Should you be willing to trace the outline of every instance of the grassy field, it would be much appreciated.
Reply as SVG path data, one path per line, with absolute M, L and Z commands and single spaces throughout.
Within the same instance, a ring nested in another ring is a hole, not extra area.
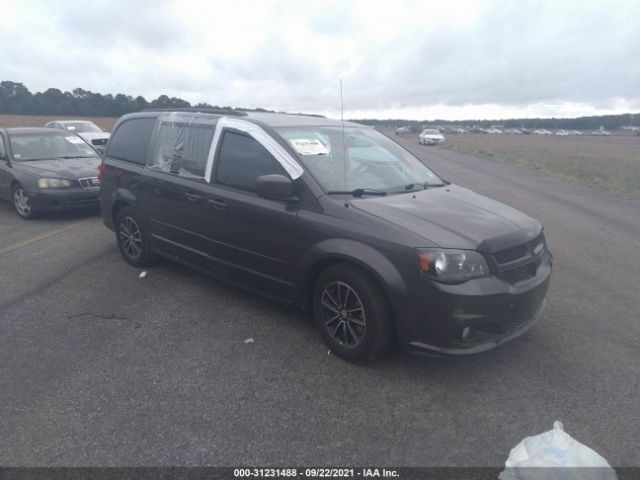
M 0 115 L 0 127 L 42 127 L 48 122 L 54 120 L 79 120 L 90 120 L 110 132 L 118 119 L 114 117 L 89 117 L 75 116 L 71 117 L 59 116 L 11 115 Z
M 640 198 L 640 137 L 626 132 L 617 132 L 609 137 L 596 137 L 588 135 L 577 137 L 522 135 L 450 134 L 446 136 L 446 143 L 441 147 L 472 154 L 499 161 L 523 166 L 535 169 L 544 174 L 567 181 L 599 188 L 625 197 Z M 405 134 L 404 138 L 418 138 L 418 134 Z M 393 130 L 388 132 L 393 136 Z

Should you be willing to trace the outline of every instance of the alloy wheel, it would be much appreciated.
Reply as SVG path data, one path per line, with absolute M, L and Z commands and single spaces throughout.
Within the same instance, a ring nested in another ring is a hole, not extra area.
M 125 216 L 120 223 L 119 235 L 120 235 L 123 250 L 130 258 L 135 259 L 139 258 L 142 252 L 142 237 L 140 229 L 138 225 L 132 217 Z
M 21 216 L 25 217 L 29 217 L 31 211 L 31 207 L 29 199 L 22 188 L 18 187 L 14 192 L 14 204 L 17 211 Z
M 321 309 L 323 322 L 326 329 L 333 339 L 341 345 L 351 348 L 357 347 L 362 341 L 364 337 L 366 328 L 366 319 L 364 307 L 360 298 L 354 289 L 346 283 L 339 281 L 335 281 L 327 285 L 322 294 L 321 301 Z

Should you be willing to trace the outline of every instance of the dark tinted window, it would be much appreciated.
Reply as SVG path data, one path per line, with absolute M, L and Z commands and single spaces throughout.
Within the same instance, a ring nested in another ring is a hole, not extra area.
M 155 118 L 133 118 L 122 123 L 113 133 L 110 139 L 106 155 L 118 159 L 138 164 L 145 165 L 147 150 L 156 120 Z
M 217 161 L 216 174 L 216 182 L 225 185 L 249 191 L 254 191 L 257 177 L 270 174 L 277 174 L 286 175 L 285 170 L 262 145 L 250 136 L 232 132 L 225 132 Z
M 214 133 L 215 125 L 211 124 L 197 124 L 163 120 L 157 127 L 153 139 L 147 163 L 149 167 L 188 178 L 194 178 L 203 179 L 210 148 Z

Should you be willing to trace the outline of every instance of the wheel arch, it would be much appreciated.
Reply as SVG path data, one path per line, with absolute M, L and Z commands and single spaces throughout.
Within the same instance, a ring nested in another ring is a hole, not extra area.
M 312 300 L 314 286 L 321 273 L 330 266 L 339 263 L 350 263 L 368 273 L 384 291 L 391 306 L 396 319 L 401 317 L 401 304 L 406 293 L 406 286 L 404 280 L 399 272 L 389 259 L 373 248 L 366 244 L 352 240 L 340 239 L 322 241 L 313 247 L 310 252 L 298 265 L 297 282 L 300 287 L 297 303 L 304 310 L 310 309 Z

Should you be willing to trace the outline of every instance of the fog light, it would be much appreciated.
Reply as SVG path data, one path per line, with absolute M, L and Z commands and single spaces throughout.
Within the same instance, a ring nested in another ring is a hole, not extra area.
M 471 332 L 471 327 L 467 327 L 463 329 L 462 334 L 462 339 L 464 339 L 468 338 Z

